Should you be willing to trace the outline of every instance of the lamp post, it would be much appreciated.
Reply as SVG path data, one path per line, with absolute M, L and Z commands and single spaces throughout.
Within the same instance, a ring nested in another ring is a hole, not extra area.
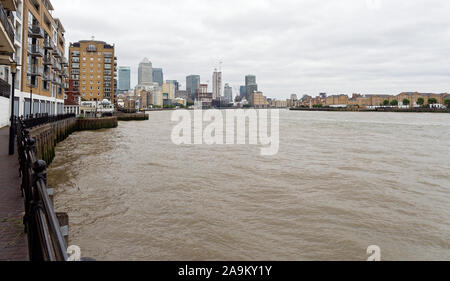
M 11 101 L 11 120 L 9 138 L 9 155 L 13 155 L 15 150 L 14 146 L 15 138 L 15 119 L 14 121 L 15 115 L 14 111 L 15 109 L 14 105 L 15 97 L 15 81 L 17 70 L 17 63 L 15 62 L 14 61 L 11 65 L 12 82 Z

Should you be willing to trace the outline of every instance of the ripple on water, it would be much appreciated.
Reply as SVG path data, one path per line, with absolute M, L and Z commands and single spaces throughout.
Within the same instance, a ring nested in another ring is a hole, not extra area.
M 280 111 L 280 152 L 274 157 L 261 157 L 259 147 L 242 145 L 230 146 L 175 146 L 170 142 L 171 124 L 169 112 L 153 112 L 147 122 L 121 122 L 117 129 L 75 133 L 58 145 L 56 157 L 48 172 L 50 184 L 56 188 L 55 204 L 58 211 L 68 212 L 71 220 L 71 244 L 80 245 L 84 255 L 104 260 L 366 260 L 365 249 L 375 243 L 382 248 L 383 258 L 391 260 L 450 260 L 450 212 L 450 177 L 448 173 L 450 166 L 450 120 L 447 114 L 421 115 L 417 114 L 298 112 Z

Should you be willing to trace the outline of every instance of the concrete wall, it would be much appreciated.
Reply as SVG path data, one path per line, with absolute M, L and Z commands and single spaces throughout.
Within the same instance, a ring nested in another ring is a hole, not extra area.
M 75 131 L 89 130 L 93 130 L 105 128 L 115 128 L 118 124 L 117 117 L 107 117 L 109 118 L 87 119 L 70 118 L 53 123 L 35 127 L 30 130 L 30 136 L 36 140 L 36 157 L 45 161 L 49 166 L 55 155 L 55 147 L 57 143 L 62 141 Z
M 0 128 L 9 125 L 10 113 L 10 99 L 4 97 L 0 97 Z

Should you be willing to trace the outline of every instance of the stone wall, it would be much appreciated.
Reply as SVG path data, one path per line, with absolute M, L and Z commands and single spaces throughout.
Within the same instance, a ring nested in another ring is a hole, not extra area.
M 57 143 L 66 139 L 69 135 L 75 131 L 92 130 L 107 128 L 113 128 L 117 127 L 117 117 L 109 117 L 107 118 L 101 118 L 83 119 L 71 118 L 40 126 L 30 129 L 30 136 L 36 140 L 36 157 L 45 161 L 49 166 L 55 156 L 55 148 Z
M 77 130 L 83 131 L 84 130 L 94 130 L 108 128 L 115 128 L 118 126 L 118 122 L 117 117 L 105 117 L 103 118 L 82 118 L 78 119 L 77 126 Z

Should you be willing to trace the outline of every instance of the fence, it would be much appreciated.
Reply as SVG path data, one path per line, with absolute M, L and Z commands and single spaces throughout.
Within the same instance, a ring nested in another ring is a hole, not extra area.
M 51 200 L 47 191 L 47 180 L 46 171 L 47 165 L 45 161 L 36 159 L 36 142 L 30 135 L 29 129 L 36 126 L 56 121 L 74 117 L 74 115 L 49 116 L 41 116 L 31 119 L 16 119 L 16 128 L 20 169 L 20 176 L 22 180 L 21 188 L 24 199 L 25 209 L 24 224 L 28 239 L 29 255 L 31 261 L 68 261 L 67 245 L 61 230 L 61 228 Z

